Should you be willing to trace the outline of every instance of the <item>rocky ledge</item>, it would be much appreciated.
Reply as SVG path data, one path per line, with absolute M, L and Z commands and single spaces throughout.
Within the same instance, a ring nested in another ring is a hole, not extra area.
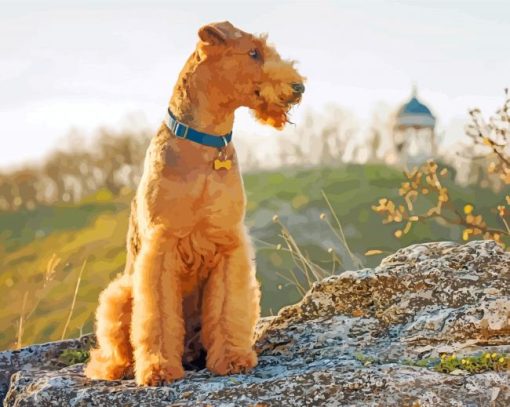
M 490 354 L 505 355 L 510 354 L 510 255 L 491 241 L 477 241 L 463 245 L 447 242 L 413 245 L 385 258 L 377 268 L 345 272 L 316 283 L 299 304 L 282 309 L 278 316 L 261 321 L 257 344 L 261 362 L 250 374 L 218 377 L 205 370 L 186 373 L 186 378 L 164 387 L 152 388 L 137 387 L 131 380 L 110 382 L 88 380 L 84 377 L 82 364 L 63 367 L 59 357 L 64 349 L 87 349 L 91 338 L 32 346 L 18 351 L 0 353 L 0 394 L 6 406 L 160 406 L 175 405 L 184 406 L 211 405 L 215 406 L 270 405 L 293 406 L 305 405 L 388 406 L 510 406 L 510 374 L 506 357 L 501 357 L 499 368 L 471 373 L 462 368 L 443 373 L 434 368 L 442 355 L 455 353 L 461 357 Z

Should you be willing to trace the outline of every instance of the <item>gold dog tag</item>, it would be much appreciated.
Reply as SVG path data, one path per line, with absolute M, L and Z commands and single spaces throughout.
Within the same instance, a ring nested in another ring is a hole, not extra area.
M 228 159 L 225 147 L 218 149 L 218 156 L 219 157 L 214 160 L 214 169 L 217 170 L 223 169 L 230 170 L 232 166 L 232 160 Z
M 232 166 L 232 160 L 227 159 L 227 160 L 214 159 L 214 169 L 217 170 L 223 169 L 230 170 Z

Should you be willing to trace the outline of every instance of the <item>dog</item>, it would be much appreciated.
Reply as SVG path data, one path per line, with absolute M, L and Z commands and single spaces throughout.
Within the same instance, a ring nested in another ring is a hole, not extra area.
M 137 385 L 159 385 L 184 377 L 184 364 L 190 363 L 205 349 L 207 368 L 216 374 L 223 375 L 249 371 L 258 363 L 254 349 L 254 332 L 260 313 L 260 290 L 255 275 L 254 254 L 244 224 L 246 199 L 234 146 L 231 141 L 235 110 L 241 106 L 250 108 L 258 121 L 280 129 L 286 125 L 290 109 L 301 101 L 305 79 L 297 71 L 292 61 L 283 60 L 264 36 L 257 36 L 241 31 L 228 22 L 207 24 L 198 30 L 199 42 L 180 73 L 169 103 L 167 116 L 147 150 L 142 178 L 132 203 L 127 240 L 127 256 L 125 270 L 100 295 L 96 318 L 97 348 L 93 349 L 84 373 L 91 379 L 118 380 L 133 372 Z

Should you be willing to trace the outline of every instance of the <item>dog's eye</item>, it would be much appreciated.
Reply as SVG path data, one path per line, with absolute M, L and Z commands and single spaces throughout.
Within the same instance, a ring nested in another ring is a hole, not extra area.
M 252 59 L 256 60 L 260 59 L 260 55 L 257 49 L 252 49 L 249 51 L 249 55 Z

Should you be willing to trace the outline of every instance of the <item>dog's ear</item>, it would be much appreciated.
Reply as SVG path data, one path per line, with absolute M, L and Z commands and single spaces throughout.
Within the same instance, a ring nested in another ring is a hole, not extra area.
M 198 33 L 199 37 L 202 41 L 211 45 L 222 45 L 227 43 L 230 38 L 232 38 L 232 34 L 237 30 L 230 22 L 226 21 L 224 22 L 216 23 L 212 23 L 204 26 L 199 29 Z

